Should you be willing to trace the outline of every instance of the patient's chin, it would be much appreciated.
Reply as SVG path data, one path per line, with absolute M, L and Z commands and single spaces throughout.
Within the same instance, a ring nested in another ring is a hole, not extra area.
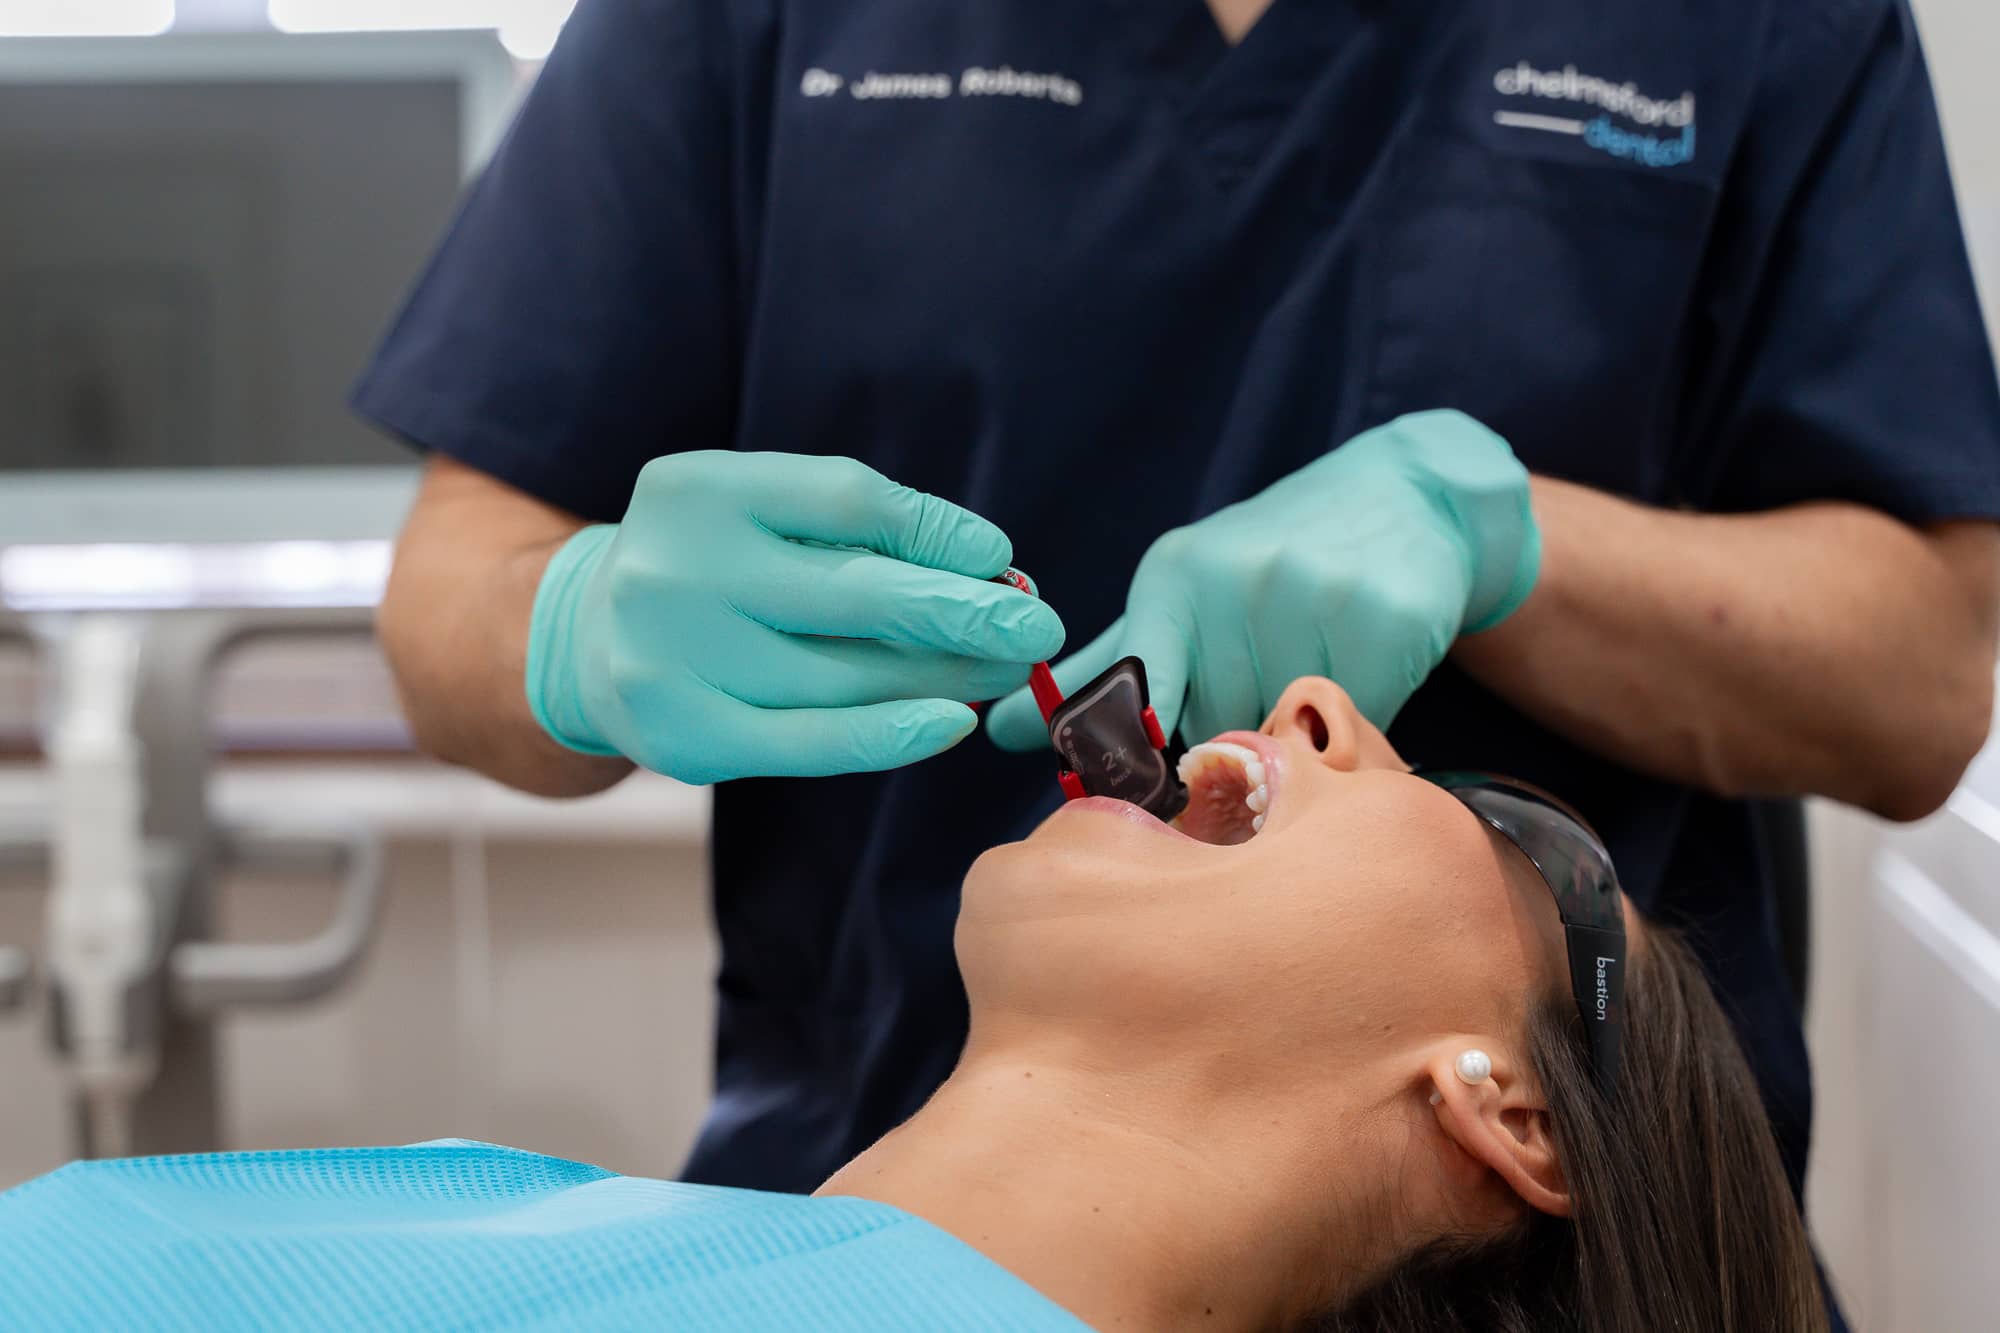
M 1047 851 L 1025 841 L 998 845 L 981 854 L 968 870 L 961 888 L 960 921 L 997 917 L 1016 917 L 1033 912 L 1029 899 L 1047 894 L 1046 884 L 1055 870 Z
M 1115 827 L 1112 846 L 1106 847 L 1100 839 L 1055 835 L 995 846 L 976 859 L 962 884 L 959 918 L 961 936 L 970 928 L 1055 924 L 1063 936 L 1085 933 L 1090 923 L 1119 918 L 1146 901 L 1143 868 L 1134 865 L 1131 849 L 1117 843 Z

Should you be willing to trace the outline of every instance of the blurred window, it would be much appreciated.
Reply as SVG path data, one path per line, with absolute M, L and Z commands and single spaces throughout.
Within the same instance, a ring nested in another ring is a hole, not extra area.
M 496 29 L 507 49 L 519 59 L 533 61 L 546 57 L 576 0 L 269 0 L 270 22 L 282 31 L 299 32 L 448 29 L 461 28 Z

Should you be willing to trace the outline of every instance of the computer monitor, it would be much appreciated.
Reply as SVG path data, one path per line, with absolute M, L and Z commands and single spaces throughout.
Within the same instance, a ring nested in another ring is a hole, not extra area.
M 348 415 L 345 392 L 449 218 L 460 188 L 500 137 L 523 79 L 493 33 L 167 35 L 153 38 L 0 39 L 0 546 L 379 539 L 392 533 L 415 484 L 411 457 Z

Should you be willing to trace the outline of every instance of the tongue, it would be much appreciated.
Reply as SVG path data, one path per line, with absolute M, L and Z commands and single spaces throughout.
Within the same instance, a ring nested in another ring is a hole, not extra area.
M 1216 845 L 1239 845 L 1254 837 L 1253 812 L 1243 803 L 1249 787 L 1241 773 L 1217 773 L 1207 770 L 1198 775 L 1190 790 L 1189 805 L 1176 821 L 1176 826 L 1184 833 L 1200 841 Z

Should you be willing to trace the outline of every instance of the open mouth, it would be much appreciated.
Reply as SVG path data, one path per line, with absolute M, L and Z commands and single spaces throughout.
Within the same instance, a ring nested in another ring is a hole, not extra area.
M 1188 807 L 1173 821 L 1173 826 L 1188 836 L 1211 845 L 1232 846 L 1247 842 L 1263 829 L 1271 801 L 1272 766 L 1257 748 L 1221 737 L 1191 747 L 1179 762 L 1178 775 L 1189 791 Z

